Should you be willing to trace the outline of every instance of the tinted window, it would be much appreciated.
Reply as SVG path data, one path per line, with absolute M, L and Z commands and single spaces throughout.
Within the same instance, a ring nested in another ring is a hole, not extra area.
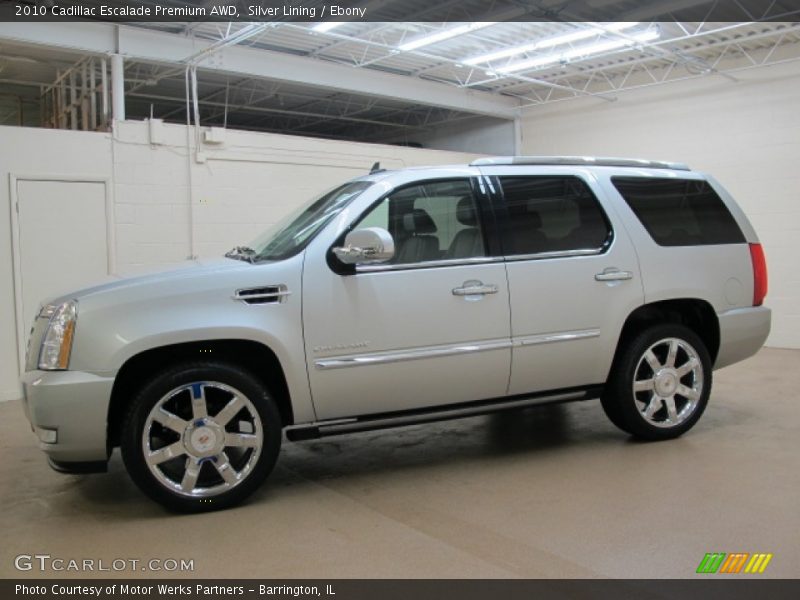
M 510 231 L 506 240 L 510 246 L 505 254 L 527 254 L 576 250 L 598 250 L 610 239 L 611 231 L 607 221 L 596 199 L 589 188 L 581 179 L 574 177 L 548 176 L 544 177 L 499 177 L 509 214 Z
M 358 228 L 378 226 L 387 229 L 395 240 L 395 256 L 390 264 L 410 264 L 438 260 L 477 257 L 485 256 L 485 248 L 476 204 L 468 180 L 430 182 L 403 188 L 388 196 L 364 215 L 358 224 Z
M 739 227 L 723 202 L 707 181 L 665 178 L 613 177 L 612 182 L 654 240 L 661 246 L 676 246 L 744 243 L 745 239 Z

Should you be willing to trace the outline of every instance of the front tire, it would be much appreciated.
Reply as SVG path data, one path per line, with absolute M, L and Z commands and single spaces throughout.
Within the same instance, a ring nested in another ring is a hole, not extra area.
M 604 409 L 611 421 L 624 431 L 644 440 L 662 440 L 678 437 L 693 427 L 704 412 L 710 393 L 712 381 L 712 368 L 710 356 L 702 340 L 690 329 L 682 325 L 666 324 L 648 328 L 634 337 L 622 351 L 615 364 L 601 400 Z
M 280 449 L 282 430 L 280 414 L 267 388 L 249 372 L 228 363 L 197 362 L 174 366 L 153 378 L 134 397 L 124 419 L 121 446 L 123 461 L 132 479 L 145 494 L 170 509 L 183 512 L 197 512 L 223 509 L 239 503 L 256 490 L 272 470 Z

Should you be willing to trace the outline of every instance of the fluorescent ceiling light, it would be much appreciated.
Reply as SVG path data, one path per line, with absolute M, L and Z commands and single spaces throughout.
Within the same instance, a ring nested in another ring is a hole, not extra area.
M 660 37 L 660 32 L 656 29 L 651 29 L 644 32 L 632 35 L 627 39 L 611 40 L 594 44 L 577 47 L 563 52 L 532 58 L 494 69 L 498 73 L 503 74 L 533 69 L 547 65 L 611 51 L 635 45 L 637 43 L 650 41 Z
M 398 46 L 398 50 L 403 51 L 410 51 L 467 33 L 490 26 L 495 24 L 495 22 L 471 22 L 447 29 L 442 30 L 432 34 L 414 39 Z
M 329 21 L 327 22 L 318 23 L 310 29 L 316 32 L 326 32 L 331 30 L 344 24 L 346 22 Z
M 607 31 L 621 31 L 635 26 L 639 24 L 638 22 L 618 22 L 610 24 L 606 29 L 596 27 L 589 27 L 520 46 L 508 48 L 462 61 L 465 65 L 475 65 L 513 56 L 540 49 L 553 47 L 597 36 Z

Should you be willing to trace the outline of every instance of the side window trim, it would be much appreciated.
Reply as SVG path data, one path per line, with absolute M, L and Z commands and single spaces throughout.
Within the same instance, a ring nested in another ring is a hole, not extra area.
M 465 266 L 504 261 L 503 255 L 492 255 L 492 246 L 489 239 L 489 235 L 496 235 L 496 226 L 493 230 L 487 220 L 487 214 L 491 214 L 491 209 L 487 210 L 486 205 L 488 198 L 480 194 L 477 180 L 480 175 L 465 177 L 453 177 L 426 179 L 407 183 L 394 188 L 384 194 L 353 219 L 349 226 L 345 229 L 329 248 L 327 254 L 332 256 L 332 248 L 342 244 L 346 235 L 351 231 L 373 210 L 383 202 L 391 195 L 409 188 L 430 184 L 453 182 L 467 182 L 477 209 L 481 232 L 487 256 L 481 257 L 460 258 L 391 265 L 357 265 L 350 274 L 396 271 L 453 266 Z M 331 261 L 329 257 L 328 262 L 330 267 Z
M 478 257 L 454 259 L 446 259 L 431 261 L 401 264 L 399 265 L 360 265 L 356 266 L 356 273 L 364 273 L 394 271 L 415 270 L 433 268 L 450 267 L 467 266 L 500 262 L 505 261 L 503 256 L 488 257 Z
M 493 197 L 493 211 L 498 222 L 498 229 L 502 247 L 502 257 L 505 262 L 512 262 L 576 257 L 595 256 L 607 253 L 611 248 L 616 238 L 616 233 L 614 225 L 600 199 L 596 188 L 580 174 L 546 173 L 528 174 L 505 173 L 497 175 L 483 175 L 494 182 Z M 508 212 L 504 191 L 500 181 L 502 177 L 529 178 L 563 177 L 580 180 L 587 188 L 608 229 L 608 234 L 602 245 L 596 248 L 535 252 L 537 253 L 514 254 L 510 245 L 510 236 L 511 218 Z

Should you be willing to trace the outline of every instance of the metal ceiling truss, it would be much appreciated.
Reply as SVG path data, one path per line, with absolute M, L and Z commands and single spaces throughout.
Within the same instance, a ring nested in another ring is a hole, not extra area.
M 595 66 L 578 70 L 565 69 L 562 73 L 554 75 L 550 81 L 563 85 L 562 93 L 553 88 L 541 89 L 532 88 L 521 90 L 517 82 L 501 88 L 503 92 L 525 97 L 529 100 L 524 106 L 543 104 L 589 95 L 612 98 L 619 92 L 717 74 L 736 81 L 735 72 L 792 61 L 800 59 L 800 43 L 793 39 L 788 44 L 786 40 L 800 33 L 800 25 L 792 31 L 785 31 L 776 35 L 771 32 L 757 37 L 768 42 L 756 49 L 747 48 L 739 41 L 718 42 L 704 46 L 703 51 L 714 50 L 714 57 L 686 60 L 686 55 L 682 52 L 655 62 L 649 57 L 635 58 L 622 63 Z
M 126 93 L 138 117 L 153 104 L 153 116 L 174 120 L 186 117 L 188 70 L 196 81 L 200 122 L 347 139 L 382 140 L 412 135 L 443 123 L 477 118 L 478 113 L 510 119 L 520 108 L 583 97 L 613 102 L 622 91 L 706 76 L 719 76 L 734 80 L 739 71 L 800 59 L 800 23 L 773 22 L 783 9 L 783 0 L 769 0 L 756 8 L 747 0 L 667 0 L 644 4 L 630 0 L 594 0 L 594 4 L 628 7 L 627 18 L 641 23 L 642 28 L 654 27 L 644 9 L 677 15 L 691 6 L 699 20 L 662 23 L 660 39 L 638 42 L 634 31 L 613 29 L 606 22 L 516 22 L 532 9 L 540 12 L 550 6 L 570 7 L 559 0 L 538 0 L 534 9 L 529 3 L 495 0 L 485 5 L 484 19 L 497 24 L 407 51 L 398 49 L 405 43 L 455 27 L 444 18 L 458 20 L 469 0 L 446 0 L 437 4 L 417 2 L 419 19 L 436 15 L 440 22 L 349 23 L 324 32 L 313 31 L 313 25 L 299 22 L 148 24 L 116 28 L 118 45 L 124 36 L 126 52 Z M 518 71 L 502 71 L 509 63 L 542 57 L 545 50 L 530 50 L 497 60 L 470 66 L 464 63 L 469 58 L 588 28 L 596 30 L 595 37 L 559 45 L 559 54 L 598 41 L 625 41 L 623 47 Z M 67 48 L 82 49 L 87 57 L 105 55 L 109 26 L 96 24 L 92 45 L 66 36 L 60 42 Z M 18 28 L 4 37 L 39 44 L 50 43 L 45 32 Z M 714 22 L 722 9 L 740 13 L 749 22 Z M 400 0 L 372 0 L 387 9 Z M 68 102 L 69 120 L 81 105 Z M 87 70 L 89 90 L 103 89 L 89 80 L 94 70 Z M 171 51 L 163 57 L 154 50 L 162 44 Z M 263 63 L 252 53 L 263 51 Z M 557 18 L 569 18 L 562 9 Z
M 618 59 L 617 69 L 623 69 L 622 81 L 633 81 L 631 65 L 639 65 L 644 73 L 651 72 L 653 83 L 666 83 L 680 66 L 692 77 L 715 74 L 732 79 L 731 69 L 740 69 L 740 65 L 727 68 L 721 59 L 730 56 L 732 47 L 739 50 L 746 56 L 749 51 L 741 44 L 763 39 L 773 39 L 769 46 L 773 52 L 784 43 L 797 41 L 788 37 L 785 30 L 800 31 L 800 23 L 764 24 L 769 30 L 760 34 L 751 34 L 740 40 L 732 39 L 721 42 L 705 42 L 706 38 L 723 35 L 735 36 L 737 31 L 754 23 L 701 23 L 675 23 L 681 34 L 652 42 L 640 43 L 548 69 L 499 75 L 486 66 L 467 67 L 458 59 L 426 49 L 407 52 L 411 56 L 430 61 L 428 65 L 407 71 L 406 75 L 434 81 L 457 87 L 478 89 L 515 96 L 536 105 L 570 97 L 592 96 L 602 100 L 614 100 L 617 93 L 629 88 L 625 85 L 610 85 L 598 88 L 594 87 L 595 80 L 609 80 L 607 59 Z M 394 23 L 370 30 L 363 38 L 335 31 L 324 33 L 338 41 L 314 50 L 313 55 L 319 58 L 358 68 L 381 68 L 381 63 L 398 58 L 397 34 L 392 32 Z M 577 28 L 594 26 L 604 30 L 607 37 L 630 41 L 632 37 L 622 32 L 610 31 L 604 23 L 564 23 Z M 347 54 L 349 61 L 339 56 L 328 55 L 325 51 L 346 44 L 354 46 Z M 772 59 L 751 61 L 753 67 L 772 65 Z M 707 57 L 697 55 L 711 48 L 717 48 L 717 56 Z M 307 29 L 302 25 L 284 23 L 280 28 Z M 657 70 L 668 71 L 667 77 L 652 75 Z M 476 47 L 490 50 L 482 40 Z M 596 71 L 600 74 L 595 78 L 584 76 Z M 373 56 L 375 49 L 385 51 L 378 56 Z M 523 54 L 514 58 L 519 61 L 529 55 Z M 481 38 L 478 32 L 467 36 Z M 717 3 L 712 3 L 709 16 Z M 480 77 L 488 71 L 492 75 Z
M 747 68 L 755 68 L 795 59 L 800 52 L 800 44 L 795 36 L 800 36 L 800 23 L 769 24 L 770 29 L 759 34 L 749 34 L 740 39 L 727 39 L 723 41 L 707 42 L 705 38 L 723 35 L 735 35 L 737 31 L 753 23 L 711 24 L 703 21 L 696 23 L 675 23 L 683 34 L 651 43 L 637 44 L 634 50 L 638 57 L 630 58 L 631 52 L 625 52 L 627 57 L 609 65 L 607 60 L 624 53 L 618 51 L 592 56 L 591 60 L 579 61 L 559 67 L 558 72 L 544 73 L 537 77 L 518 73 L 475 80 L 475 75 L 486 70 L 477 68 L 462 69 L 464 76 L 455 72 L 452 79 L 431 74 L 444 66 L 464 67 L 458 60 L 425 52 L 414 53 L 435 60 L 435 64 L 410 72 L 410 76 L 427 77 L 446 84 L 469 88 L 477 87 L 515 96 L 526 101 L 525 106 L 565 100 L 571 98 L 589 96 L 604 100 L 614 100 L 617 93 L 626 90 L 715 74 L 734 80 L 732 73 Z M 373 35 L 365 39 L 331 32 L 341 42 L 386 47 L 386 42 L 376 42 Z M 760 40 L 766 41 L 757 49 L 750 49 L 744 46 Z M 624 39 L 630 37 L 620 32 L 608 32 L 612 36 Z M 352 66 L 362 67 L 366 64 L 355 57 Z M 707 58 L 696 53 L 707 53 L 713 49 L 715 54 Z M 602 24 L 575 24 L 576 27 L 593 25 L 605 28 Z M 746 61 L 745 66 L 735 61 L 737 57 Z M 326 58 L 322 51 L 317 51 L 317 57 Z M 395 56 L 397 52 L 381 57 L 385 59 Z M 778 52 L 785 44 L 787 52 Z M 376 65 L 377 61 L 373 58 L 368 64 Z M 768 6 L 762 14 L 769 14 Z

